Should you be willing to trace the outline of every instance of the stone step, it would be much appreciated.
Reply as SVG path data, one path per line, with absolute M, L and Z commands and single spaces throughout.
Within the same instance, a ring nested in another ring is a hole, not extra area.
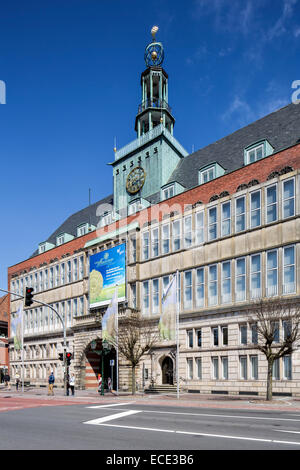
M 144 390 L 146 394 L 147 393 L 155 394 L 164 393 L 176 393 L 177 391 L 177 386 L 175 385 L 153 385 L 155 386 L 150 386 Z

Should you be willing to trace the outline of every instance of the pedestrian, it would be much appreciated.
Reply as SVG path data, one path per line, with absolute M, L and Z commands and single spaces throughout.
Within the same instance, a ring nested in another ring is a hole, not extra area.
M 69 384 L 72 394 L 72 396 L 74 396 L 75 384 L 75 377 L 74 373 L 72 374 L 71 375 L 71 376 L 69 380 Z
M 102 377 L 100 373 L 98 375 L 98 391 L 101 395 L 102 389 Z
M 52 371 L 48 379 L 48 395 L 52 395 L 53 397 L 54 393 L 54 385 L 55 379 L 53 371 Z
M 107 381 L 108 385 L 108 389 L 110 393 L 112 390 L 112 381 L 110 377 L 108 377 L 108 383 Z
M 5 385 L 8 389 L 9 391 L 10 389 L 10 376 L 8 372 L 9 371 L 7 371 L 4 376 L 4 379 Z
M 17 372 L 15 376 L 16 384 L 16 390 L 18 391 L 19 386 L 20 382 L 20 376 L 18 372 Z
M 4 379 L 5 385 L 8 389 L 9 391 L 10 389 L 10 376 L 8 372 L 9 371 L 7 371 L 4 376 Z

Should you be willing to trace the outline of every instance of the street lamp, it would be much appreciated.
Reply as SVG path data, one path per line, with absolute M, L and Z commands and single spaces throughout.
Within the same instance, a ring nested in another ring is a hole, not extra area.
M 104 395 L 104 358 L 111 350 L 111 345 L 105 340 L 102 341 L 101 358 L 101 372 L 102 380 L 101 391 L 101 395 Z

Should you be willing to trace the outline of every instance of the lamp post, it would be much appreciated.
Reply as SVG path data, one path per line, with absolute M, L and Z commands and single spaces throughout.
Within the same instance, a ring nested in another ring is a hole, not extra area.
M 105 340 L 102 341 L 101 358 L 101 372 L 102 378 L 101 393 L 102 397 L 104 394 L 104 358 L 111 350 L 111 345 Z

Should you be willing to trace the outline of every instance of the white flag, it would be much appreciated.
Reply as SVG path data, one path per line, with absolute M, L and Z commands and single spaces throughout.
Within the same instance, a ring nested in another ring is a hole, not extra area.
M 14 315 L 11 322 L 11 331 L 12 335 L 14 338 L 14 346 L 15 350 L 21 350 L 22 348 L 22 325 L 23 307 L 21 303 L 17 311 Z
M 116 329 L 118 310 L 118 287 L 116 287 L 116 288 L 111 301 L 102 319 L 102 340 L 106 340 L 108 341 L 114 339 L 116 335 Z
M 176 317 L 177 299 L 176 295 L 177 281 L 177 276 L 174 274 L 163 295 L 162 302 L 162 314 L 160 318 L 159 324 L 159 328 L 160 334 L 163 339 L 170 340 L 174 340 L 176 332 Z

